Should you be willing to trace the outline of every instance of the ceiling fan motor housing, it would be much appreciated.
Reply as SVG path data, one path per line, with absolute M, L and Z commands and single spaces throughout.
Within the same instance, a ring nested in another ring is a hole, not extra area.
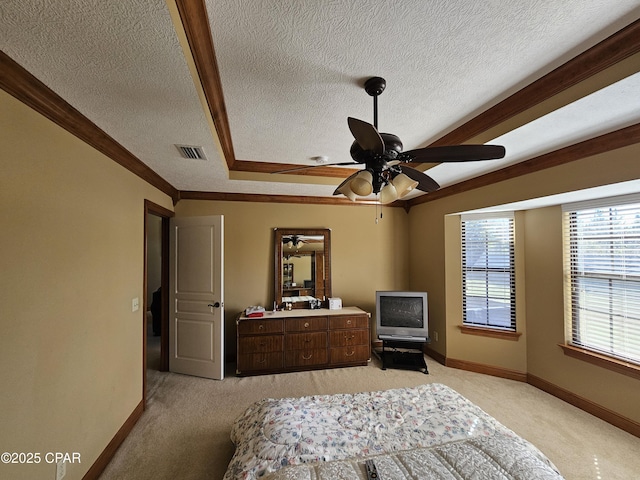
M 354 141 L 351 146 L 350 151 L 351 156 L 356 162 L 361 163 L 369 164 L 372 158 L 378 156 L 382 157 L 387 161 L 393 160 L 403 151 L 403 145 L 399 137 L 395 135 L 387 133 L 379 133 L 384 143 L 385 149 L 385 153 L 381 155 L 376 155 L 369 151 L 365 150 L 359 145 L 357 141 Z

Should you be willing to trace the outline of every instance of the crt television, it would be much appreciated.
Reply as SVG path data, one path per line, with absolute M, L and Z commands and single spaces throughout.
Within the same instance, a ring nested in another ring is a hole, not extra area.
M 428 304 L 426 292 L 393 291 L 376 291 L 376 325 L 378 338 L 391 340 L 395 339 L 405 340 L 428 341 Z

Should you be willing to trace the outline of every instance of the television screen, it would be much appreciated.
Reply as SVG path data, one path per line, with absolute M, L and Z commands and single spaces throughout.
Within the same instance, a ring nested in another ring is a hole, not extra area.
M 383 296 L 380 300 L 380 304 L 381 326 L 403 327 L 416 328 L 423 328 L 424 324 L 423 305 L 423 301 L 421 297 L 407 297 Z

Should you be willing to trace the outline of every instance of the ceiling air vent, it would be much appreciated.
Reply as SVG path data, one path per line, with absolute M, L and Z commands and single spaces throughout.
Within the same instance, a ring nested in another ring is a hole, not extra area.
M 182 157 L 189 159 L 197 159 L 206 160 L 206 157 L 204 153 L 203 148 L 199 146 L 179 145 L 175 144 L 176 148 L 180 151 Z

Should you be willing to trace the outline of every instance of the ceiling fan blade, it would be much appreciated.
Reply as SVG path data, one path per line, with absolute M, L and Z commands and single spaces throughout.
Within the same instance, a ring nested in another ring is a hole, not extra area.
M 332 195 L 340 195 L 342 194 L 339 190 L 346 184 L 348 183 L 356 177 L 360 172 L 355 172 L 344 180 L 335 190 Z
M 300 166 L 283 170 L 275 171 L 269 173 L 276 174 L 288 173 L 290 172 L 299 171 L 314 168 L 322 167 L 341 166 L 356 165 L 360 165 L 359 163 L 351 161 L 352 162 L 346 162 L 330 164 L 320 164 L 316 165 Z
M 422 172 L 407 166 L 408 165 L 399 165 L 399 167 L 403 173 L 413 180 L 418 182 L 418 186 L 416 188 L 422 191 L 426 192 L 430 192 L 438 190 L 440 186 L 437 182 L 427 175 Z
M 374 126 L 368 123 L 352 117 L 348 117 L 348 122 L 349 128 L 356 141 L 363 150 L 368 150 L 378 154 L 383 154 L 385 151 L 384 141 Z
M 460 162 L 498 159 L 503 158 L 506 152 L 505 147 L 498 145 L 454 145 L 452 146 L 445 146 L 429 147 L 407 151 L 399 155 L 404 159 L 406 157 L 412 157 L 412 159 L 403 161 L 411 161 L 419 163 L 429 163 Z

